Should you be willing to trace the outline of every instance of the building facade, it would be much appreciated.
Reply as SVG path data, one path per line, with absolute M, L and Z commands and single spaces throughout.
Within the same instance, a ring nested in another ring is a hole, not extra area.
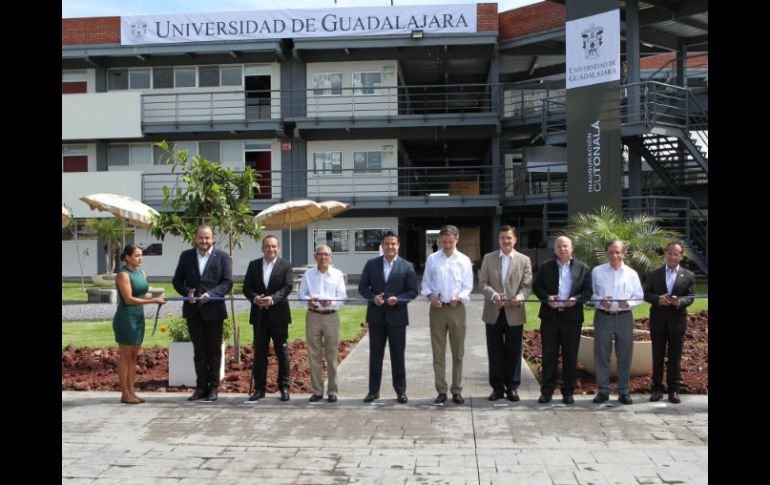
M 163 186 L 178 187 L 183 182 L 159 161 L 155 142 L 162 141 L 240 171 L 249 166 L 258 172 L 261 189 L 250 202 L 255 213 L 277 202 L 296 199 L 337 200 L 351 204 L 349 212 L 298 231 L 277 233 L 295 265 L 311 263 L 316 244 L 331 245 L 337 267 L 352 275 L 359 275 L 365 261 L 377 254 L 381 231 L 392 230 L 402 236 L 401 255 L 421 268 L 430 249 L 429 234 L 448 222 L 461 228 L 460 249 L 475 261 L 495 247 L 500 224 L 513 224 L 520 230 L 519 247 L 537 263 L 550 256 L 550 236 L 566 223 L 567 181 L 564 116 L 564 40 L 565 8 L 562 2 L 545 2 L 501 13 L 495 3 L 448 6 L 331 9 L 324 11 L 245 12 L 225 18 L 205 13 L 186 23 L 178 16 L 62 19 L 62 200 L 80 218 L 110 216 L 90 210 L 77 198 L 97 191 L 129 195 L 161 211 Z M 689 114 L 678 129 L 654 123 L 624 123 L 625 154 L 618 154 L 618 163 L 631 164 L 624 178 L 629 210 L 665 207 L 672 221 L 684 217 L 691 226 L 695 206 L 707 232 L 707 173 L 682 139 L 697 131 Z M 76 250 L 73 233 L 62 230 L 62 277 L 102 272 L 101 244 L 79 225 Z M 150 277 L 170 277 L 185 243 L 172 237 L 157 241 L 141 228 L 129 236 L 149 250 L 144 264 Z M 646 68 L 634 70 L 639 87 L 665 91 L 667 84 L 645 84 L 643 75 L 658 80 L 670 60 L 650 57 L 672 50 L 659 47 L 648 53 Z M 707 86 L 686 87 L 689 74 L 686 61 L 673 78 L 670 97 L 700 96 L 707 127 Z M 235 253 L 234 274 L 242 277 L 249 261 L 262 255 L 257 242 L 249 241 Z M 669 59 L 688 58 L 678 49 Z M 634 172 L 634 155 L 644 159 Z

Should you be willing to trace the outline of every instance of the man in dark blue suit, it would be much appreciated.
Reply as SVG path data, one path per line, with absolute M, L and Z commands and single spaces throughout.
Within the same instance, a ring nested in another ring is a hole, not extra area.
M 397 401 L 402 404 L 408 401 L 406 394 L 406 377 L 404 356 L 408 318 L 407 303 L 418 295 L 416 274 L 412 263 L 397 257 L 401 239 L 394 233 L 389 231 L 383 238 L 381 243 L 383 256 L 371 259 L 365 265 L 358 288 L 359 293 L 365 298 L 369 300 L 366 317 L 368 323 L 370 348 L 369 375 L 369 391 L 363 402 L 371 402 L 379 398 L 385 344 L 389 343 L 393 385 L 397 395 Z
M 253 303 L 250 313 L 250 323 L 253 327 L 254 337 L 254 354 L 253 369 L 254 391 L 248 400 L 255 401 L 265 397 L 269 346 L 271 338 L 278 363 L 278 378 L 277 386 L 281 394 L 280 401 L 289 401 L 290 375 L 290 357 L 287 343 L 288 335 L 288 325 L 292 322 L 289 304 L 287 299 L 293 288 L 293 270 L 290 262 L 278 256 L 281 247 L 276 236 L 268 236 L 263 239 L 262 247 L 263 257 L 250 262 L 244 279 L 243 288 L 244 295 Z
M 200 400 L 214 401 L 218 398 L 217 389 L 220 378 L 219 374 L 222 354 L 223 321 L 228 317 L 224 300 L 207 300 L 208 297 L 223 297 L 232 289 L 232 264 L 228 254 L 213 247 L 214 238 L 212 229 L 206 225 L 200 225 L 196 231 L 196 247 L 182 252 L 172 281 L 175 290 L 184 297 L 201 297 L 201 300 L 185 301 L 183 305 L 183 317 L 187 319 L 187 324 L 194 352 L 194 360 L 196 375 L 196 388 L 192 396 L 187 399 L 191 401 Z

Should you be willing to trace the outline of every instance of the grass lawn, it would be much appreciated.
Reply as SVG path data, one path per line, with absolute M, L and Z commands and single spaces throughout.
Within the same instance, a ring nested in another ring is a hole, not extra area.
M 81 287 L 80 282 L 62 281 L 62 302 L 87 302 L 87 295 Z M 165 288 L 165 296 L 170 297 L 180 297 L 174 289 L 171 282 L 150 282 L 150 286 L 154 288 Z M 234 283 L 234 290 L 235 296 L 243 296 L 242 287 L 242 283 Z M 89 277 L 85 281 L 84 287 L 87 288 L 93 287 Z
M 95 321 L 91 322 L 62 322 L 62 349 L 72 343 L 75 347 L 117 347 L 114 338 L 111 321 Z M 366 306 L 356 306 L 354 307 L 343 307 L 340 311 L 340 340 L 353 339 L 361 329 L 360 325 L 365 319 Z M 292 309 L 292 322 L 289 326 L 289 342 L 305 337 L 305 309 Z M 168 347 L 168 337 L 157 330 L 155 336 L 151 336 L 154 318 L 146 318 L 146 327 L 143 347 L 152 347 L 156 345 L 163 347 Z M 240 344 L 245 345 L 253 342 L 253 331 L 251 326 L 248 322 L 248 312 L 238 312 L 237 319 L 241 333 Z M 158 326 L 163 325 L 163 317 L 160 317 Z M 233 343 L 231 338 L 228 344 Z

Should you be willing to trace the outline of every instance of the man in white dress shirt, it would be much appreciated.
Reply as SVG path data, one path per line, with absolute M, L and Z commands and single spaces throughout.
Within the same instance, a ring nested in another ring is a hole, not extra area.
M 328 402 L 336 402 L 338 390 L 336 380 L 340 320 L 338 311 L 346 298 L 346 291 L 343 272 L 331 266 L 332 252 L 328 245 L 319 245 L 314 256 L 318 266 L 309 270 L 304 274 L 300 284 L 299 299 L 307 302 L 308 311 L 306 315 L 306 334 L 311 372 L 311 384 L 314 392 L 308 401 L 316 402 L 322 399 L 324 394 L 323 357 L 326 358 L 328 373 Z
M 433 403 L 442 405 L 447 399 L 447 391 L 451 390 L 454 402 L 461 405 L 464 401 L 462 394 L 462 369 L 466 328 L 466 314 L 465 305 L 470 299 L 470 293 L 473 288 L 473 273 L 471 260 L 466 256 L 455 249 L 459 238 L 459 229 L 453 225 L 446 225 L 440 229 L 439 239 L 442 250 L 431 254 L 427 259 L 423 277 L 421 294 L 427 296 L 430 300 L 429 316 L 435 385 L 438 394 Z M 445 360 L 447 332 L 452 356 L 452 387 L 448 389 L 445 372 Z
M 596 308 L 594 321 L 595 337 L 594 354 L 598 392 L 592 402 L 601 403 L 609 400 L 610 386 L 610 366 L 613 336 L 615 341 L 615 349 L 617 361 L 617 385 L 618 399 L 621 403 L 629 405 L 633 403 L 629 393 L 630 371 L 633 349 L 633 316 L 630 309 L 641 304 L 644 295 L 638 273 L 623 263 L 626 253 L 625 241 L 615 240 L 605 246 L 608 262 L 592 269 L 592 278 L 593 294 L 591 298 Z

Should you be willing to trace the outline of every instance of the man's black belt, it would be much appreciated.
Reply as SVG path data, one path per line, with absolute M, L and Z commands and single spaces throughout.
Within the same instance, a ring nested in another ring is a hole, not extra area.
M 333 314 L 337 312 L 337 310 L 325 310 L 309 309 L 309 311 L 320 314 L 328 315 L 329 314 Z
M 632 311 L 630 310 L 624 310 L 613 312 L 598 308 L 595 310 L 611 316 L 615 316 L 623 314 L 629 313 Z

